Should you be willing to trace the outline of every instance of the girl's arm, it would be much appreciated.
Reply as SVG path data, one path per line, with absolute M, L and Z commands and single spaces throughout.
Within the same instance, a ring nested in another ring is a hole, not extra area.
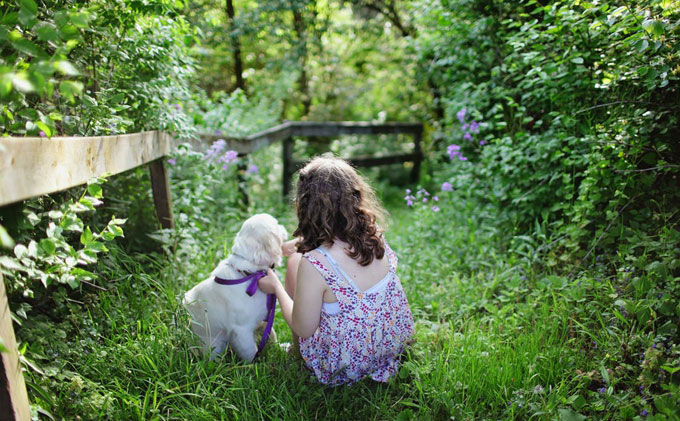
M 313 335 L 319 325 L 325 282 L 321 276 L 308 261 L 302 258 L 298 271 L 297 283 L 294 300 L 290 298 L 275 273 L 270 269 L 267 276 L 259 280 L 259 288 L 266 293 L 274 293 L 281 304 L 281 311 L 285 321 L 291 328 L 293 332 L 302 338 L 306 338 Z

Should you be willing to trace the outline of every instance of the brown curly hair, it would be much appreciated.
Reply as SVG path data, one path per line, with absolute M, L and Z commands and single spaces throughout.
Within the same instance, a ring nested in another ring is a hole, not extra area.
M 380 226 L 384 221 L 385 212 L 379 203 L 374 192 L 365 179 L 356 172 L 352 166 L 342 159 L 334 157 L 324 156 L 315 158 L 300 170 L 295 201 L 298 219 L 298 226 L 293 235 L 302 239 L 297 242 L 297 251 L 303 253 L 313 250 L 324 244 L 333 244 L 334 238 L 346 242 L 351 246 L 347 254 L 363 266 L 368 266 L 374 259 L 381 259 L 386 251 L 382 239 L 383 231 Z

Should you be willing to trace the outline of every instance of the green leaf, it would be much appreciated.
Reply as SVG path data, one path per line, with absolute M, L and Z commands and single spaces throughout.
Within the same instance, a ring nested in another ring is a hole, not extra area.
M 68 76 L 76 76 L 80 75 L 80 73 L 75 67 L 73 64 L 66 60 L 60 60 L 62 61 L 57 61 L 55 64 L 55 68 L 61 73 Z
M 40 130 L 44 132 L 47 137 L 52 137 L 53 133 L 53 129 L 49 126 L 41 121 L 35 121 L 36 125 L 40 128 Z
M 59 85 L 59 90 L 63 96 L 73 103 L 75 102 L 75 97 L 81 95 L 83 88 L 83 84 L 79 82 L 71 81 L 62 81 Z
M 11 92 L 12 88 L 12 81 L 14 77 L 14 73 L 3 73 L 0 77 L 0 97 L 5 97 Z
M 1 224 L 0 226 L 0 247 L 10 249 L 15 246 L 14 245 L 14 241 L 13 240 L 6 230 Z
M 94 197 L 100 199 L 103 197 L 103 194 L 101 186 L 97 184 L 89 184 L 87 188 L 89 194 Z
M 20 5 L 21 9 L 25 10 L 28 12 L 34 14 L 32 15 L 37 15 L 38 9 L 37 3 L 33 0 L 20 0 Z
M 59 40 L 59 35 L 55 25 L 47 22 L 40 22 L 35 25 L 34 29 L 37 35 L 39 40 L 44 41 L 55 41 Z
M 31 56 L 39 58 L 47 58 L 48 56 L 46 52 L 40 47 L 36 44 L 24 38 L 22 38 L 12 41 L 12 45 L 16 50 Z
M 70 13 L 70 14 L 69 18 L 71 23 L 77 27 L 84 28 L 88 27 L 90 19 L 90 17 L 87 13 L 83 12 L 77 12 L 73 13 Z
M 584 62 L 583 58 L 581 57 L 576 57 L 571 59 L 571 62 L 577 64 L 583 64 Z
M 12 74 L 12 83 L 15 88 L 19 91 L 23 93 L 29 93 L 34 91 L 35 89 L 32 83 L 29 81 L 27 73 L 22 71 L 17 73 Z
M 49 238 L 45 238 L 40 241 L 39 245 L 42 250 L 48 255 L 54 255 L 56 251 L 56 246 L 54 242 L 50 239 Z
M 586 417 L 576 412 L 571 409 L 561 408 L 559 408 L 558 411 L 560 421 L 582 421 L 586 420 Z
M 81 244 L 85 245 L 86 246 L 94 241 L 94 236 L 88 225 L 83 231 L 81 235 L 80 240 Z

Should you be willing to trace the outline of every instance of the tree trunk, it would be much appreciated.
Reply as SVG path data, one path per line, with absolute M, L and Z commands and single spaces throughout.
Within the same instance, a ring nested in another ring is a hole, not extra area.
M 239 39 L 236 30 L 237 30 L 235 22 L 235 13 L 232 0 L 226 0 L 226 10 L 229 21 L 229 27 L 233 53 L 234 65 L 234 71 L 236 79 L 235 89 L 240 89 L 246 91 L 245 83 L 243 77 L 243 65 L 241 55 L 241 48 Z

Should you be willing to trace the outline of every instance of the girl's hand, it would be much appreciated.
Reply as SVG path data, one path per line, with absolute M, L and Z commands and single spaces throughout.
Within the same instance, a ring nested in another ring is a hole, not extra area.
M 276 294 L 277 288 L 282 286 L 276 274 L 270 269 L 267 270 L 267 275 L 258 281 L 258 286 L 261 291 L 267 294 Z
M 282 246 L 282 253 L 284 257 L 288 257 L 295 253 L 296 251 L 296 245 L 299 239 L 295 238 L 293 239 L 283 243 Z

